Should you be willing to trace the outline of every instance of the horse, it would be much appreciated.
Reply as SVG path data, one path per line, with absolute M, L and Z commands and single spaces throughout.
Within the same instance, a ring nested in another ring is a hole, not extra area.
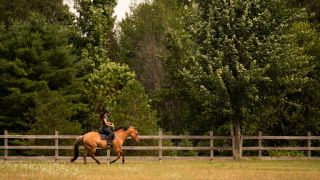
M 73 162 L 78 158 L 79 154 L 79 144 L 83 144 L 85 151 L 83 154 L 84 162 L 85 165 L 86 163 L 86 157 L 89 156 L 93 159 L 94 159 L 97 164 L 100 164 L 99 160 L 98 160 L 94 157 L 97 147 L 104 149 L 108 149 L 107 140 L 102 140 L 99 133 L 100 132 L 92 131 L 81 136 L 77 137 L 74 143 L 74 157 L 69 161 Z M 111 161 L 110 164 L 114 163 L 115 162 L 122 156 L 122 164 L 126 163 L 125 162 L 124 155 L 122 148 L 122 146 L 124 142 L 129 136 L 137 142 L 140 142 L 137 129 L 134 127 L 130 126 L 128 127 L 120 127 L 115 129 L 115 137 L 113 141 L 112 142 L 112 146 L 115 151 L 117 155 L 116 159 Z

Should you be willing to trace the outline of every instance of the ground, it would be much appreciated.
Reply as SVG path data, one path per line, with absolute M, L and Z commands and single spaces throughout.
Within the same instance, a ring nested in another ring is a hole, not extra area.
M 110 165 L 106 163 L 99 165 L 92 163 L 85 165 L 81 162 L 74 163 L 60 162 L 56 163 L 52 162 L 8 162 L 0 161 L 0 179 L 17 179 L 21 180 L 26 179 L 43 179 L 47 180 L 54 179 L 140 179 L 193 179 L 238 179 L 249 180 L 264 179 L 299 180 L 304 179 L 309 180 L 316 179 L 320 179 L 320 164 L 319 160 L 246 160 L 239 161 L 229 160 L 216 160 L 212 161 L 198 160 L 168 160 L 160 162 L 156 161 L 137 161 L 129 161 L 125 164 L 118 163 Z

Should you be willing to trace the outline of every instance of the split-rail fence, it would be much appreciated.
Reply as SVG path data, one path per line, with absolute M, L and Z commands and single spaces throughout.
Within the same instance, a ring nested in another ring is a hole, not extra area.
M 158 156 L 154 157 L 159 160 L 170 158 L 163 155 L 164 151 L 172 150 L 177 151 L 183 150 L 188 151 L 209 151 L 210 156 L 204 157 L 197 157 L 212 160 L 218 157 L 213 153 L 216 151 L 233 151 L 234 147 L 234 141 L 232 136 L 216 136 L 210 131 L 208 135 L 203 136 L 185 135 L 164 135 L 161 130 L 157 135 L 141 135 L 139 140 L 157 140 L 158 142 L 156 146 L 123 146 L 123 150 L 144 151 L 158 151 Z M 0 140 L 3 140 L 3 145 L 0 145 L 0 151 L 3 150 L 2 157 L 3 160 L 17 159 L 18 157 L 9 156 L 9 150 L 50 150 L 54 151 L 54 156 L 52 158 L 56 161 L 67 158 L 59 155 L 59 150 L 72 150 L 73 148 L 72 144 L 66 146 L 62 145 L 59 145 L 59 140 L 75 140 L 79 135 L 61 135 L 56 130 L 54 135 L 10 135 L 8 131 L 4 131 L 4 135 L 0 135 Z M 320 146 L 313 146 L 313 144 L 320 144 L 320 136 L 312 136 L 310 132 L 308 132 L 307 136 L 264 136 L 261 131 L 257 136 L 243 136 L 243 141 L 250 140 L 257 141 L 258 146 L 243 146 L 242 151 L 257 151 L 257 158 L 264 158 L 262 151 L 270 151 L 274 150 L 285 151 L 305 151 L 306 155 L 305 158 L 314 159 L 319 159 L 319 157 L 312 156 L 312 151 L 320 151 Z M 194 147 L 168 146 L 164 145 L 163 141 L 166 140 L 199 140 L 208 141 L 209 146 Z M 54 141 L 54 145 L 49 146 L 45 145 L 40 146 L 38 145 L 25 146 L 9 145 L 11 143 L 8 143 L 10 139 L 45 139 Z M 266 140 L 298 140 L 305 141 L 306 146 L 292 147 L 293 146 L 279 147 L 264 146 L 262 142 Z M 214 146 L 214 141 L 221 140 L 229 141 L 228 146 Z M 110 150 L 107 150 L 107 161 L 110 161 Z M 37 157 L 31 157 L 32 159 Z

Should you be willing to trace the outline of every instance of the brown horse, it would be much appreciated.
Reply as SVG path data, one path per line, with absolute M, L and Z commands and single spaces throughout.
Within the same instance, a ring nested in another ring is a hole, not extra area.
M 82 143 L 85 149 L 85 151 L 83 155 L 84 159 L 84 163 L 86 164 L 86 157 L 89 156 L 94 159 L 99 165 L 101 163 L 96 159 L 94 155 L 97 147 L 104 149 L 107 149 L 107 142 L 106 140 L 102 140 L 99 133 L 97 132 L 92 131 L 78 137 L 74 143 L 74 156 L 71 160 L 71 162 L 73 162 L 78 158 L 79 154 L 79 145 Z M 139 138 L 137 129 L 131 126 L 127 127 L 120 127 L 116 129 L 115 130 L 115 137 L 113 141 L 113 148 L 117 154 L 117 158 L 109 163 L 113 163 L 116 162 L 122 155 L 122 163 L 124 163 L 125 162 L 124 155 L 122 148 L 122 146 L 124 142 L 129 136 L 137 142 L 139 142 Z

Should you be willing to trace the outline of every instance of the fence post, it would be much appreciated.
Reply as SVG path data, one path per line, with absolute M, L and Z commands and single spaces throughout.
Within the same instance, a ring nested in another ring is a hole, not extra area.
M 111 159 L 111 152 L 109 148 L 107 150 L 107 162 L 110 163 Z
M 308 132 L 308 156 L 310 159 L 312 155 L 311 154 L 311 143 L 312 145 L 311 140 L 311 132 Z
M 57 131 L 55 131 L 55 162 L 57 162 L 59 157 L 59 132 Z
M 6 129 L 4 132 L 4 160 L 6 161 L 8 158 L 8 132 Z
M 159 160 L 161 163 L 162 159 L 162 137 L 163 139 L 162 135 L 162 132 L 163 131 L 159 130 Z
M 259 135 L 258 139 L 259 143 L 258 141 L 259 149 L 259 158 L 263 157 L 262 156 L 262 131 L 259 131 Z
M 214 150 L 213 147 L 214 149 L 213 142 L 213 131 L 210 131 L 210 161 L 212 161 L 214 156 Z

